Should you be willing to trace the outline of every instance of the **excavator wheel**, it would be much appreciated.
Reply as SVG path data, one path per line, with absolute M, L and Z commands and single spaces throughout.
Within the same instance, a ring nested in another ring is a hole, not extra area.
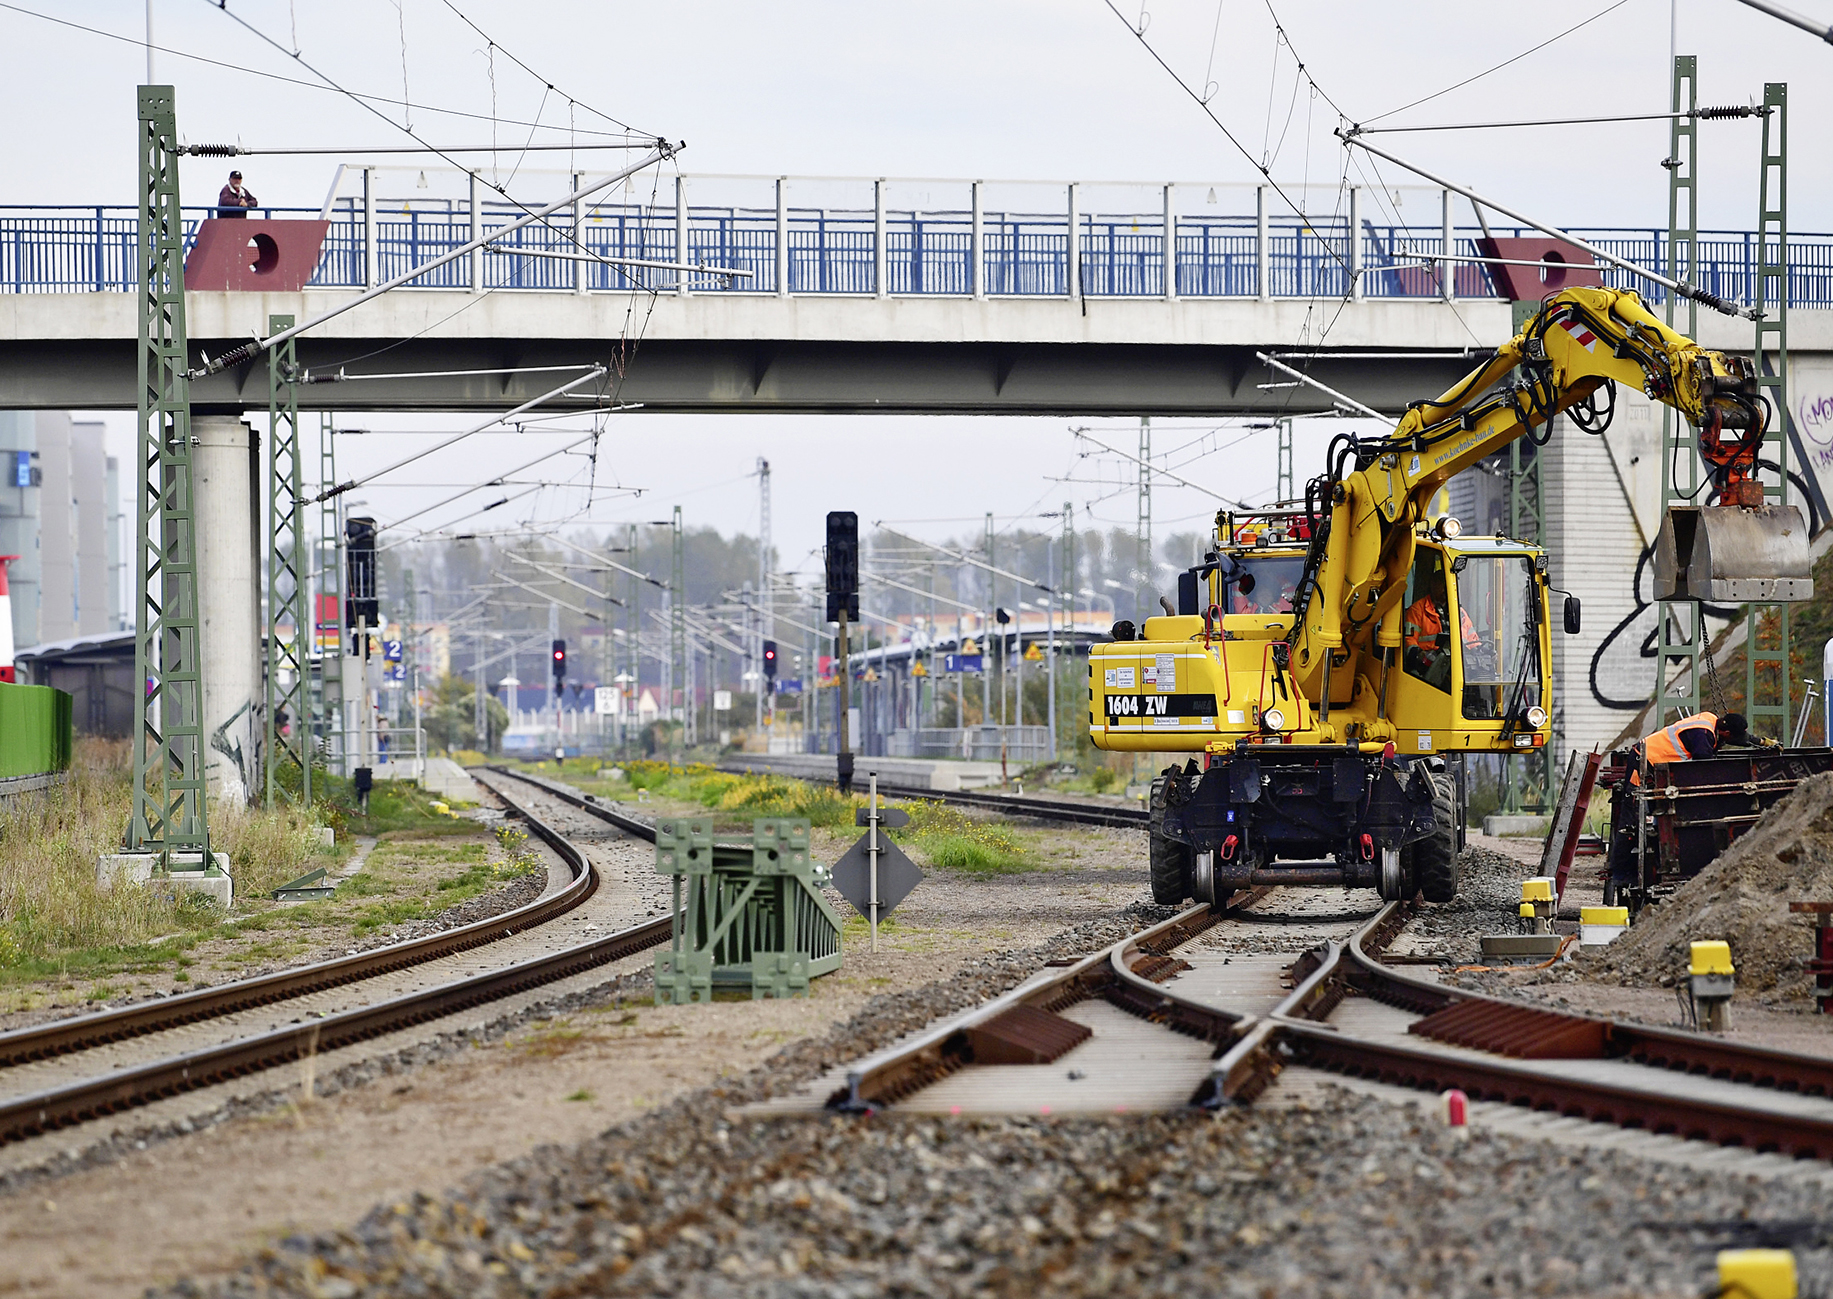
M 1431 836 L 1412 844 L 1412 876 L 1425 900 L 1434 903 L 1449 903 L 1458 896 L 1461 880 L 1461 869 L 1456 845 L 1457 831 L 1456 792 L 1453 778 L 1448 774 L 1433 774 L 1435 829 Z
M 1150 879 L 1154 901 L 1161 905 L 1178 905 L 1192 895 L 1194 870 L 1194 852 L 1187 846 L 1164 838 L 1162 828 L 1168 797 L 1169 775 L 1160 775 L 1151 785 L 1149 798 L 1148 843 Z

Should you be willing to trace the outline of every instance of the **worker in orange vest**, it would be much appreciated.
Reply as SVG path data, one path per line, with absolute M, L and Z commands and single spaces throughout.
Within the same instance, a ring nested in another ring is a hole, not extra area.
M 1410 673 L 1441 689 L 1450 689 L 1450 640 L 1446 628 L 1448 620 L 1445 595 L 1441 584 L 1436 591 L 1429 589 L 1405 611 L 1404 657 Z M 1474 651 L 1481 647 L 1481 639 L 1467 612 L 1460 608 L 1460 628 L 1465 651 Z
M 1743 714 L 1729 713 L 1721 717 L 1711 712 L 1702 712 L 1684 718 L 1645 737 L 1640 746 L 1649 764 L 1658 765 L 1712 757 L 1725 745 L 1744 746 L 1749 745 L 1748 724 Z M 1632 769 L 1631 784 L 1640 785 L 1640 772 Z

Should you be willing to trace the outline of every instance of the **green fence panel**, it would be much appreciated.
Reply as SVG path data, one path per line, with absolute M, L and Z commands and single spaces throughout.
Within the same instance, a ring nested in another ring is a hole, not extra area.
M 0 779 L 62 771 L 70 766 L 73 750 L 72 695 L 49 687 L 0 683 Z

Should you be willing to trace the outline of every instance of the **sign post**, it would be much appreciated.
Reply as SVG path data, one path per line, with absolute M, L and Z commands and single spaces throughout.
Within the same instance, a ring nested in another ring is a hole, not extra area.
M 831 878 L 833 885 L 872 927 L 873 951 L 877 952 L 878 921 L 891 912 L 923 878 L 923 874 L 889 837 L 880 839 L 880 832 L 909 825 L 909 813 L 899 809 L 881 806 L 875 773 L 869 773 L 868 806 L 855 809 L 855 823 L 867 830 L 833 866 Z
M 870 878 L 870 901 L 871 949 L 874 955 L 878 953 L 878 921 L 879 905 L 878 882 L 878 837 L 879 809 L 876 772 L 869 772 L 869 806 L 868 847 Z

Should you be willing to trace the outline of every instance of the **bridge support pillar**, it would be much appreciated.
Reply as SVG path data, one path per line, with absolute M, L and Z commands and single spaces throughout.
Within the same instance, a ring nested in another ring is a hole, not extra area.
M 202 571 L 209 576 L 199 589 L 200 638 L 204 673 L 203 726 L 206 749 L 206 784 L 211 795 L 238 806 L 245 804 L 263 767 L 260 745 L 263 725 L 258 557 L 265 549 L 256 489 L 261 473 L 255 433 L 239 416 L 194 416 L 192 422 L 197 532 Z

